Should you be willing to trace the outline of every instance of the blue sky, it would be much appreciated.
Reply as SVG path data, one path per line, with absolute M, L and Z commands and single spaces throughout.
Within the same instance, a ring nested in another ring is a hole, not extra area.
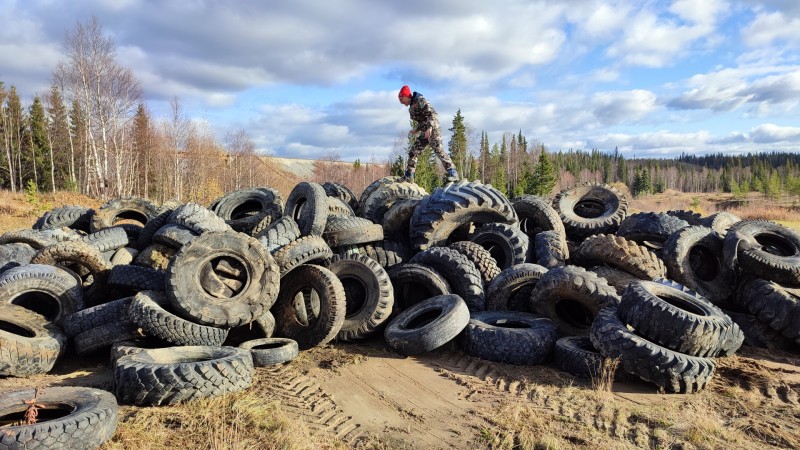
M 342 159 L 384 160 L 398 150 L 408 128 L 408 114 L 395 96 L 403 83 L 424 94 L 438 111 L 443 130 L 449 127 L 453 116 L 460 108 L 477 144 L 478 132 L 487 131 L 494 143 L 506 132 L 522 131 L 530 142 L 543 142 L 550 150 L 619 148 L 626 156 L 673 156 L 683 152 L 695 154 L 798 150 L 800 135 L 800 0 L 554 1 L 417 0 L 395 1 L 340 0 L 335 2 L 242 0 L 237 2 L 117 0 L 58 1 L 54 0 L 0 0 L 0 80 L 15 85 L 26 100 L 46 91 L 52 70 L 60 59 L 63 36 L 77 22 L 96 16 L 118 45 L 118 62 L 131 68 L 142 83 L 147 104 L 156 116 L 167 117 L 168 99 L 177 94 L 187 114 L 199 122 L 207 121 L 221 141 L 228 130 L 244 128 L 262 151 L 275 155 L 311 158 L 337 153 Z

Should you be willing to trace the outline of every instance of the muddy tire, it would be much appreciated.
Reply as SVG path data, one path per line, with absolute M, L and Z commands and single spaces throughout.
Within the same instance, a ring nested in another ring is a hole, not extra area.
M 591 328 L 590 338 L 594 346 L 605 356 L 611 358 L 619 358 L 623 369 L 627 372 L 672 392 L 681 393 L 692 393 L 703 389 L 713 376 L 716 366 L 714 359 L 689 356 L 673 351 L 649 341 L 635 334 L 617 317 L 616 308 L 610 307 L 600 311 Z
M 623 322 L 633 327 L 640 336 L 674 351 L 693 356 L 705 357 L 728 356 L 736 352 L 743 342 L 744 335 L 736 324 L 718 308 L 701 296 L 679 284 L 666 280 L 658 282 L 640 281 L 631 283 L 622 295 L 617 314 Z
M 114 252 L 110 260 L 112 266 L 124 265 L 128 265 L 132 264 L 136 257 L 139 253 L 139 251 L 131 247 L 123 247 Z
M 135 292 L 146 291 L 164 291 L 166 276 L 165 272 L 147 267 L 129 265 L 113 266 L 110 271 L 107 284 L 111 286 L 128 289 Z
M 686 221 L 691 226 L 702 226 L 702 214 L 689 210 L 670 210 L 665 213 L 676 218 Z
M 364 244 L 384 240 L 384 233 L 380 224 L 375 224 L 367 219 L 353 216 L 329 216 L 322 236 L 331 248 L 336 248 L 344 246 Z
M 601 309 L 607 306 L 616 306 L 619 302 L 619 297 L 614 289 L 606 281 L 595 274 L 579 267 L 573 266 L 566 266 L 550 270 L 541 277 L 531 294 L 530 309 L 533 313 L 549 318 L 557 325 L 562 336 L 584 336 L 588 335 L 593 321 Z
M 129 243 L 129 238 L 127 232 L 122 227 L 114 226 L 113 227 L 105 228 L 77 239 L 78 240 L 96 248 L 101 252 L 106 252 L 119 249 L 128 245 Z
M 301 232 L 296 222 L 291 217 L 285 216 L 274 222 L 264 231 L 255 236 L 272 255 L 278 250 L 301 237 Z
M 185 317 L 191 318 L 201 324 L 219 327 L 235 327 L 250 322 L 270 309 L 277 295 L 279 279 L 279 269 L 273 258 L 256 239 L 241 233 L 229 232 L 208 232 L 198 237 L 181 249 L 172 260 L 167 277 L 167 294 L 176 312 Z M 208 284 L 206 274 L 213 274 L 222 279 L 233 295 L 218 297 Z
M 153 235 L 152 240 L 153 244 L 159 244 L 178 250 L 191 241 L 200 234 L 180 225 L 172 224 L 167 224 L 163 226 Z
M 559 233 L 555 231 L 542 231 L 536 235 L 533 244 L 534 248 L 533 253 L 535 263 L 547 268 L 552 268 L 564 266 L 569 259 L 569 252 L 564 234 Z
M 0 245 L 0 273 L 3 273 L 13 268 L 23 266 L 30 264 L 32 258 L 35 256 L 37 251 L 27 244 L 21 243 L 15 243 L 13 244 L 8 244 Z
M 389 347 L 401 354 L 408 355 L 416 355 L 425 353 L 440 347 L 458 336 L 469 322 L 470 316 L 466 303 L 458 295 L 450 294 L 431 298 L 416 304 L 403 311 L 389 323 L 384 332 L 384 336 Z
M 399 182 L 383 184 L 377 187 L 364 201 L 359 211 L 359 216 L 367 219 L 376 224 L 381 224 L 387 211 L 397 202 L 407 199 L 420 199 L 428 194 L 425 190 L 413 182 Z
M 27 244 L 37 250 L 47 246 L 55 244 L 62 241 L 77 240 L 81 240 L 81 235 L 65 228 L 59 229 L 42 230 L 28 229 L 11 230 L 0 235 L 0 245 L 16 243 L 22 243 Z
M 394 312 L 399 312 L 430 298 L 451 293 L 450 285 L 444 277 L 433 269 L 425 265 L 409 263 L 403 263 L 394 266 L 388 270 L 394 293 Z
M 669 278 L 691 288 L 710 300 L 713 304 L 723 304 L 728 302 L 734 291 L 736 280 L 736 274 L 723 263 L 722 256 L 724 237 L 710 228 L 699 226 L 693 226 L 685 228 L 674 234 L 665 242 L 662 254 Z
M 301 265 L 281 279 L 281 287 L 277 302 L 272 309 L 276 324 L 275 335 L 296 340 L 300 349 L 304 350 L 327 343 L 336 337 L 344 322 L 347 311 L 344 287 L 334 273 L 323 267 L 312 265 Z
M 338 340 L 348 341 L 365 337 L 373 333 L 388 319 L 391 314 L 394 303 L 394 293 L 391 281 L 385 270 L 375 261 L 365 255 L 335 255 L 326 267 L 337 276 L 344 288 L 346 303 L 346 312 L 344 321 L 337 335 Z
M 412 244 L 417 250 L 425 250 L 431 247 L 446 245 L 454 231 L 470 223 L 481 224 L 496 222 L 514 225 L 519 222 L 510 202 L 501 192 L 489 185 L 485 185 L 477 181 L 470 182 L 462 180 L 435 189 L 431 194 L 423 198 L 413 213 L 410 226 L 410 236 Z
M 557 330 L 555 325 L 548 319 L 525 313 L 506 311 L 482 311 L 472 313 L 468 324 L 463 331 L 459 342 L 461 346 L 468 355 L 482 359 L 505 364 L 524 365 L 536 365 L 544 362 L 552 357 L 553 348 L 557 338 Z
M 113 436 L 117 426 L 118 416 L 118 405 L 113 395 L 103 390 L 84 387 L 60 387 L 54 386 L 43 389 L 37 394 L 37 390 L 32 388 L 5 392 L 0 400 L 0 410 L 4 415 L 4 419 L 9 419 L 13 422 L 25 422 L 26 402 L 35 398 L 42 411 L 48 412 L 54 418 L 40 417 L 36 423 L 29 425 L 20 425 L 4 426 L 0 441 L 0 449 L 91 449 L 98 448 Z
M 727 232 L 730 227 L 743 220 L 734 214 L 723 212 L 714 213 L 702 219 L 700 225 L 710 228 L 723 235 Z
M 167 219 L 166 224 L 174 224 L 183 226 L 198 234 L 213 231 L 232 231 L 229 225 L 221 218 L 208 209 L 200 205 L 192 203 L 187 203 L 176 208 Z
M 364 190 L 359 197 L 357 206 L 354 209 L 359 216 L 363 210 L 365 204 L 367 199 L 378 189 L 386 185 L 395 183 L 402 182 L 402 177 L 396 176 L 387 176 L 376 180 L 369 184 Z
M 723 253 L 727 261 L 733 261 L 734 267 L 738 266 L 741 270 L 757 277 L 773 281 L 784 286 L 800 286 L 800 234 L 783 226 L 772 222 L 759 220 L 746 220 L 732 226 L 726 235 L 723 245 Z
M 386 212 L 383 217 L 382 226 L 384 230 L 384 235 L 386 239 L 403 243 L 410 246 L 410 223 L 415 209 L 422 199 L 410 198 L 395 202 Z
M 41 230 L 56 229 L 65 227 L 90 233 L 90 226 L 95 210 L 81 206 L 69 205 L 64 206 L 55 208 L 45 213 L 37 219 L 32 228 Z
M 230 346 L 238 346 L 242 343 L 251 340 L 269 338 L 273 337 L 275 326 L 274 316 L 269 311 L 264 314 L 252 322 L 238 327 L 231 328 L 223 345 Z
M 92 217 L 91 224 L 92 233 L 94 232 L 115 226 L 120 220 L 128 220 L 138 222 L 142 228 L 155 214 L 157 207 L 147 199 L 128 197 L 126 198 L 119 198 L 110 200 L 99 208 Z
M 532 195 L 524 195 L 512 200 L 512 205 L 518 216 L 519 220 L 519 227 L 528 237 L 531 242 L 534 240 L 535 236 L 544 231 L 554 231 L 561 235 L 565 235 L 565 228 L 558 214 L 546 198 Z
M 409 262 L 429 266 L 445 277 L 453 290 L 467 305 L 470 311 L 480 311 L 485 310 L 485 295 L 483 281 L 480 273 L 473 263 L 465 256 L 456 250 L 442 247 L 434 247 L 417 254 Z
M 521 292 L 526 287 L 531 287 L 535 285 L 548 270 L 544 266 L 526 263 L 524 264 L 515 265 L 504 270 L 490 283 L 486 290 L 486 310 L 512 310 L 525 312 L 529 311 L 529 295 L 524 299 L 524 303 L 518 305 L 514 300 L 517 294 Z
M 42 264 L 63 266 L 79 274 L 87 274 L 82 276 L 84 290 L 92 288 L 91 293 L 87 291 L 87 301 L 91 302 L 98 300 L 94 294 L 99 294 L 105 284 L 112 265 L 97 249 L 85 243 L 74 241 L 62 242 L 39 250 L 31 260 L 31 264 Z
M 345 202 L 338 198 L 332 197 L 327 197 L 328 209 L 329 216 L 334 215 L 344 216 L 351 217 L 355 216 L 354 210 Z
M 500 274 L 501 270 L 497 263 L 488 250 L 487 250 L 479 244 L 469 241 L 459 241 L 449 245 L 448 248 L 454 249 L 466 256 L 473 263 L 480 273 L 485 286 L 487 286 L 496 276 Z
M 177 252 L 175 249 L 159 244 L 154 244 L 147 247 L 140 252 L 133 261 L 133 265 L 149 268 L 160 271 L 167 271 L 171 261 Z
M 235 231 L 251 234 L 252 230 L 267 216 L 272 217 L 283 215 L 283 199 L 277 190 L 266 187 L 254 187 L 230 192 L 215 201 L 210 209 L 221 218 Z
M 194 399 L 215 397 L 229 393 L 245 390 L 252 384 L 253 364 L 251 353 L 246 350 L 233 347 L 190 346 L 158 349 L 145 349 L 117 359 L 114 375 L 116 397 L 122 403 L 140 405 L 173 405 Z
M 31 264 L 24 267 L 13 268 L 0 275 L 0 302 L 12 304 L 26 308 L 43 316 L 46 320 L 61 325 L 66 316 L 81 310 L 85 307 L 85 296 L 79 280 L 72 274 L 61 268 L 55 266 Z
M 353 192 L 346 186 L 340 183 L 332 182 L 324 182 L 322 186 L 328 197 L 336 198 L 346 203 L 354 212 L 358 207 L 358 200 Z
M 58 326 L 48 321 L 42 316 L 23 307 L 9 304 L 1 304 L 0 309 L 0 376 L 28 377 L 33 375 L 47 373 L 52 369 L 59 357 L 66 348 L 67 338 Z
M 610 285 L 615 288 L 616 292 L 621 296 L 630 283 L 635 281 L 639 281 L 640 279 L 631 274 L 621 270 L 606 266 L 594 266 L 587 270 L 596 273 L 600 278 L 604 278 L 608 283 Z
M 395 265 L 403 263 L 410 259 L 411 250 L 402 244 L 394 241 L 385 240 L 363 245 L 359 245 L 343 249 L 345 250 L 340 249 L 340 253 L 357 253 L 365 255 L 375 260 L 383 267 L 387 270 Z
M 800 344 L 800 289 L 781 286 L 777 283 L 765 279 L 755 278 L 744 282 L 739 289 L 737 300 L 748 312 L 756 316 L 759 320 L 788 338 Z
M 297 342 L 291 339 L 283 338 L 266 338 L 247 341 L 238 346 L 240 348 L 251 351 L 254 367 L 265 367 L 288 362 L 294 359 L 299 353 L 299 348 Z
M 663 213 L 644 212 L 629 215 L 622 221 L 616 233 L 617 236 L 623 237 L 656 252 L 662 249 L 665 242 L 672 234 L 689 226 L 689 223 L 676 217 Z
M 589 267 L 597 265 L 607 265 L 629 273 L 643 280 L 655 280 L 661 278 L 666 278 L 666 268 L 663 262 L 651 251 L 647 248 L 625 238 L 612 235 L 596 235 L 588 238 L 580 244 L 574 258 L 584 266 Z
M 152 240 L 154 234 L 163 226 L 167 223 L 167 221 L 174 210 L 180 206 L 180 204 L 174 201 L 167 201 L 156 209 L 153 215 L 144 226 L 139 234 L 135 247 L 137 250 L 141 250 L 153 243 Z
M 599 378 L 603 369 L 604 361 L 604 356 L 598 352 L 588 337 L 570 336 L 558 339 L 555 344 L 554 359 L 555 366 L 560 370 L 574 376 L 590 379 Z
M 283 277 L 295 268 L 303 264 L 325 260 L 333 256 L 333 252 L 326 242 L 322 237 L 313 235 L 304 236 L 293 242 L 283 247 L 274 253 L 274 258 L 279 268 L 281 277 Z
M 496 261 L 498 265 L 501 269 L 505 269 L 513 265 L 520 264 L 527 262 L 529 258 L 530 243 L 527 236 L 517 226 L 500 223 L 489 223 L 478 228 L 475 233 L 470 236 L 470 241 L 477 243 L 486 249 Z
M 68 337 L 73 338 L 77 335 L 93 328 L 119 321 L 129 321 L 128 311 L 133 297 L 125 297 L 78 311 L 65 317 L 63 323 L 63 330 Z
M 614 233 L 627 214 L 628 201 L 626 196 L 614 188 L 607 185 L 589 184 L 562 191 L 553 199 L 553 207 L 558 213 L 564 225 L 567 237 L 573 240 L 580 241 L 592 235 Z
M 139 326 L 146 335 L 158 338 L 175 345 L 198 345 L 219 346 L 224 343 L 228 333 L 227 329 L 201 325 L 184 319 L 169 311 L 171 306 L 163 292 L 151 291 L 138 292 L 132 301 L 129 310 L 130 321 Z
M 316 183 L 306 182 L 302 182 L 297 184 L 288 196 L 284 215 L 292 218 L 297 224 L 301 232 L 301 236 L 314 235 L 320 236 L 324 231 L 328 215 L 328 208 L 327 197 L 322 186 Z

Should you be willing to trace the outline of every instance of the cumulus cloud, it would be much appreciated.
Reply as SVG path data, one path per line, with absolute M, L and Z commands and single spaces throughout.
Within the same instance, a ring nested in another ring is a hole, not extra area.
M 636 121 L 644 117 L 656 108 L 656 96 L 653 92 L 636 89 L 638 90 L 614 92 L 600 92 L 593 95 L 592 102 L 594 110 L 594 114 L 601 123 L 607 125 Z
M 763 124 L 753 129 L 750 134 L 750 140 L 755 143 L 764 144 L 782 142 L 800 142 L 800 128 L 796 127 L 785 127 L 772 124 Z
M 788 17 L 782 12 L 777 11 L 775 12 L 762 12 L 747 26 L 741 31 L 743 42 L 752 47 L 771 45 L 774 41 L 781 40 L 791 42 L 800 42 L 800 17 Z

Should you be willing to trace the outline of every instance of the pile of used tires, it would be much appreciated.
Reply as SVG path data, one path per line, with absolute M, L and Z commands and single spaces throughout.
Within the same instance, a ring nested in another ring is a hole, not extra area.
M 705 217 L 686 211 L 628 214 L 627 197 L 609 186 L 590 184 L 563 191 L 552 200 L 528 195 L 510 200 L 492 186 L 475 181 L 453 182 L 430 193 L 395 176 L 374 181 L 358 198 L 342 184 L 301 182 L 284 200 L 276 190 L 264 187 L 230 192 L 208 206 L 170 202 L 158 206 L 139 198 L 114 199 L 96 210 L 73 206 L 58 207 L 39 218 L 31 229 L 11 231 L 0 236 L 0 375 L 22 377 L 51 371 L 69 345 L 79 355 L 108 352 L 114 374 L 114 393 L 120 402 L 138 405 L 164 405 L 246 389 L 252 382 L 254 367 L 288 362 L 301 351 L 333 341 L 354 341 L 381 334 L 392 349 L 407 356 L 427 352 L 454 340 L 469 355 L 501 363 L 532 365 L 554 360 L 556 366 L 576 376 L 598 377 L 607 358 L 618 358 L 622 369 L 671 392 L 692 392 L 702 388 L 714 374 L 715 358 L 733 354 L 746 338 L 751 345 L 781 346 L 800 341 L 800 309 L 797 302 L 800 283 L 800 236 L 778 224 L 741 220 L 724 212 Z M 22 426 L 14 439 L 45 439 Z

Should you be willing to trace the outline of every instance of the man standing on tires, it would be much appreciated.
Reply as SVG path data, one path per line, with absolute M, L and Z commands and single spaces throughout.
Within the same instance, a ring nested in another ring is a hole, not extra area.
M 447 173 L 446 181 L 451 182 L 457 181 L 459 177 L 451 159 L 444 149 L 442 142 L 439 123 L 436 111 L 420 93 L 411 91 L 408 85 L 404 85 L 398 95 L 400 103 L 409 107 L 409 112 L 415 128 L 409 132 L 409 136 L 414 136 L 413 144 L 409 150 L 407 166 L 403 179 L 405 181 L 413 182 L 416 168 L 417 159 L 420 154 L 429 144 L 442 163 Z

